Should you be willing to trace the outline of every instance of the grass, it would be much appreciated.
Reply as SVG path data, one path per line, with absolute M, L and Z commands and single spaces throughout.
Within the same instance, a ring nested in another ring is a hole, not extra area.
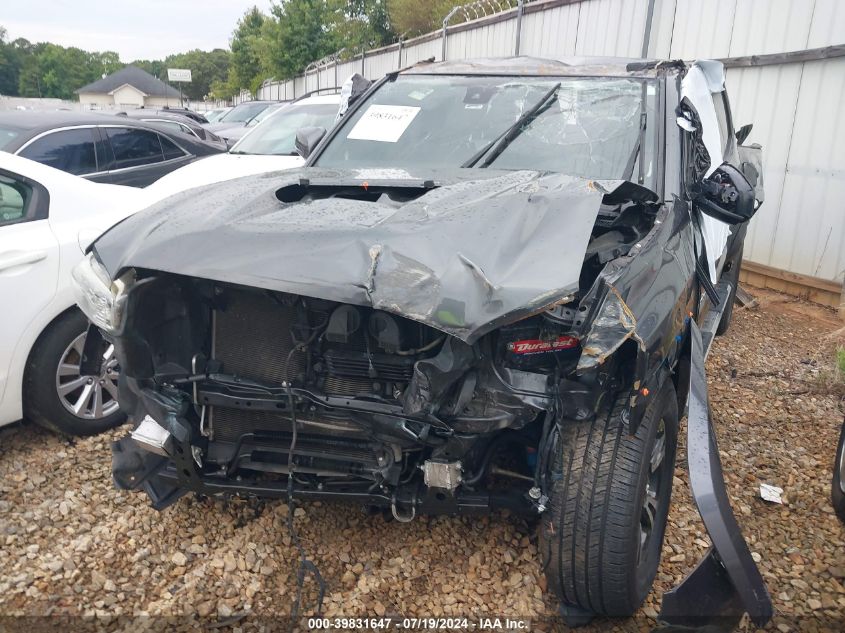
M 815 378 L 813 387 L 811 391 L 816 393 L 836 396 L 845 400 L 845 346 L 841 345 L 837 345 L 832 358 L 824 362 L 825 367 L 820 370 Z

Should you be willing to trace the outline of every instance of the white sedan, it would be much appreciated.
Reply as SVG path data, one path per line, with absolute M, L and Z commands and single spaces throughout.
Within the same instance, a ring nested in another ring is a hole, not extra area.
M 103 232 L 146 204 L 148 197 L 144 191 L 129 187 L 95 183 L 20 157 L 0 152 L 0 427 L 25 417 L 44 426 L 70 435 L 90 435 L 115 426 L 124 420 L 117 403 L 117 364 L 110 347 L 90 351 L 104 356 L 100 375 L 81 375 L 80 366 L 88 321 L 75 305 L 71 280 L 71 269 L 83 256 L 83 249 Z
M 257 124 L 226 153 L 210 156 L 175 170 L 145 188 L 156 200 L 191 188 L 246 176 L 294 168 L 303 165 L 305 161 L 296 153 L 295 142 L 297 130 L 304 127 L 321 127 L 327 130 L 333 126 L 341 101 L 341 94 L 307 97 L 280 108 Z

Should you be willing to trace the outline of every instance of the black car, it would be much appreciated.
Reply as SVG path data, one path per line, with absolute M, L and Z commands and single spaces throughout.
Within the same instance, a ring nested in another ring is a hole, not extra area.
M 164 508 L 188 491 L 208 496 L 239 495 L 355 502 L 381 508 L 402 523 L 425 513 L 478 514 L 501 508 L 536 519 L 543 570 L 572 623 L 598 615 L 629 616 L 643 603 L 657 572 L 668 515 L 681 415 L 689 402 L 687 447 L 691 487 L 714 547 L 683 584 L 664 596 L 661 620 L 681 626 L 737 623 L 745 610 L 759 627 L 772 616 L 771 600 L 729 505 L 707 403 L 704 359 L 713 338 L 730 324 L 747 223 L 760 202 L 760 146 L 741 147 L 749 128 L 734 132 L 721 64 L 595 58 L 558 61 L 524 58 L 426 63 L 390 75 L 355 100 L 332 130 L 301 128 L 296 145 L 309 162 L 301 169 L 233 180 L 164 201 L 124 221 L 98 240 L 75 272 L 80 305 L 115 347 L 121 369 L 120 404 L 135 422 L 135 430 L 113 445 L 113 475 L 119 487 L 147 492 L 156 508 Z
M 144 121 L 153 124 L 157 127 L 179 132 L 193 136 L 202 141 L 226 145 L 223 139 L 193 119 L 178 113 L 171 112 L 166 110 L 157 112 L 146 109 L 140 109 L 117 113 L 119 116 L 125 116 L 134 120 Z
M 840 433 L 835 454 L 833 469 L 831 496 L 833 507 L 838 517 L 845 523 L 845 420 L 840 429 Z
M 83 113 L 59 112 L 13 112 L 0 112 L 0 149 L 97 182 L 144 187 L 166 174 L 198 158 L 226 151 L 226 145 L 221 142 L 206 142 L 188 134 L 157 127 L 153 124 L 117 116 Z
M 150 108 L 143 108 L 148 112 L 158 114 L 174 114 L 186 117 L 197 123 L 204 124 L 208 124 L 209 122 L 204 115 L 187 108 L 173 107 L 166 106 L 160 109 Z

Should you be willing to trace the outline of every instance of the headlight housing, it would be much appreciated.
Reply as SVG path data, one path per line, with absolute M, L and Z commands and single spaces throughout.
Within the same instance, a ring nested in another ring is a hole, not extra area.
M 115 333 L 120 327 L 122 323 L 128 288 L 134 278 L 134 274 L 130 272 L 113 281 L 104 267 L 97 259 L 92 252 L 86 255 L 80 263 L 75 266 L 72 272 L 74 283 L 74 291 L 77 304 L 90 321 L 107 333 Z

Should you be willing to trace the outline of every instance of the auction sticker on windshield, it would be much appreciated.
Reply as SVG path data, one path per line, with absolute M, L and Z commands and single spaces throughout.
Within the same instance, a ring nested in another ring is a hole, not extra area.
M 348 139 L 396 143 L 422 108 L 410 106 L 378 105 L 369 105 L 367 110 L 357 122 L 347 136 Z

